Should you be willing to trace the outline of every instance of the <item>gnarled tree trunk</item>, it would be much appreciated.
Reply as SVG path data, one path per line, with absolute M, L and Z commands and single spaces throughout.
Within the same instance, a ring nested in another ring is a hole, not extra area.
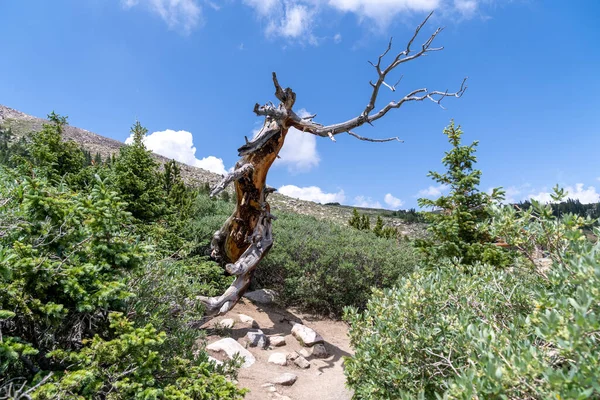
M 404 50 L 398 53 L 390 64 L 382 70 L 381 61 L 392 49 L 391 39 L 386 50 L 379 57 L 377 63 L 371 63 L 378 75 L 375 83 L 371 82 L 372 94 L 366 107 L 361 114 L 345 122 L 324 126 L 313 122 L 314 116 L 301 118 L 293 111 L 296 95 L 290 88 L 282 89 L 274 72 L 273 77 L 276 98 L 281 102 L 277 107 L 271 103 L 263 106 L 255 105 L 254 111 L 257 115 L 265 117 L 265 121 L 260 131 L 248 142 L 238 149 L 241 158 L 236 164 L 233 172 L 227 175 L 211 192 L 211 197 L 224 190 L 230 183 L 234 182 L 236 195 L 236 209 L 219 231 L 215 233 L 211 243 L 212 257 L 223 265 L 228 273 L 236 277 L 232 285 L 220 297 L 198 297 L 206 306 L 208 315 L 223 314 L 231 309 L 248 288 L 254 271 L 273 244 L 272 228 L 271 223 L 275 218 L 270 212 L 267 195 L 275 190 L 266 185 L 267 174 L 283 145 L 289 128 L 294 127 L 301 131 L 335 140 L 334 136 L 341 133 L 347 133 L 361 140 L 375 142 L 400 141 L 398 137 L 386 139 L 370 139 L 358 135 L 351 130 L 366 123 L 370 124 L 385 115 L 392 109 L 400 108 L 405 102 L 430 100 L 438 104 L 446 97 L 460 97 L 466 89 L 466 77 L 457 92 L 430 91 L 424 88 L 414 90 L 397 101 L 390 102 L 378 111 L 373 113 L 379 90 L 384 86 L 395 92 L 398 84 L 390 85 L 385 82 L 387 75 L 399 65 L 417 58 L 429 52 L 443 49 L 431 47 L 432 42 L 442 29 L 438 28 L 416 52 L 410 49 L 419 32 L 431 15 L 420 24 Z

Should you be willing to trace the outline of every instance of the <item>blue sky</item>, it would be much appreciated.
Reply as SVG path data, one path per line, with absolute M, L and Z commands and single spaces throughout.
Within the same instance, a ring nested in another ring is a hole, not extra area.
M 359 127 L 357 134 L 377 138 L 400 136 L 405 143 L 366 143 L 341 134 L 336 142 L 299 133 L 289 135 L 279 163 L 270 170 L 269 183 L 285 193 L 318 201 L 339 201 L 348 205 L 379 206 L 393 209 L 415 207 L 418 196 L 437 196 L 442 189 L 425 176 L 429 170 L 443 170 L 440 161 L 448 146 L 442 131 L 452 118 L 464 128 L 464 142 L 479 140 L 478 165 L 483 171 L 482 189 L 503 185 L 512 201 L 532 196 L 545 200 L 553 184 L 559 183 L 584 202 L 599 201 L 600 183 L 600 77 L 600 2 L 595 0 L 571 2 L 552 0 L 96 0 L 32 1 L 0 0 L 0 35 L 3 39 L 0 66 L 0 103 L 40 117 L 53 110 L 69 116 L 69 123 L 125 142 L 136 117 L 150 130 L 147 146 L 183 161 L 218 171 L 230 168 L 237 160 L 236 150 L 261 122 L 252 112 L 254 104 L 274 101 L 271 72 L 276 71 L 282 85 L 292 87 L 297 93 L 296 109 L 318 114 L 316 121 L 327 124 L 353 118 L 364 109 L 370 94 L 369 80 L 377 78 L 367 60 L 375 60 L 393 35 L 396 50 L 400 51 L 429 10 L 437 10 L 416 43 L 422 43 L 439 25 L 446 28 L 435 41 L 446 48 L 400 67 L 393 78 L 404 77 L 396 92 L 382 91 L 378 107 L 415 89 L 456 90 L 466 75 L 469 87 L 462 99 L 444 99 L 445 110 L 430 102 L 407 104 L 371 126 Z

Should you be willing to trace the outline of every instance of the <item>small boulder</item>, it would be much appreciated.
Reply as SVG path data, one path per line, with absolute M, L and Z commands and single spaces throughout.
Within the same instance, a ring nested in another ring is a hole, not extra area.
M 304 346 L 310 347 L 318 343 L 322 343 L 324 341 L 322 337 L 316 332 L 312 329 L 304 325 L 296 323 L 293 327 L 291 331 L 292 335 Z
M 278 365 L 285 366 L 287 365 L 287 361 L 286 354 L 282 353 L 274 353 L 269 356 L 268 361 L 270 363 Z
M 293 385 L 296 381 L 298 377 L 297 375 L 290 373 L 284 373 L 270 380 L 270 383 L 277 384 L 285 386 L 289 386 Z
M 267 289 L 262 289 L 246 293 L 243 296 L 256 303 L 263 304 L 269 304 L 274 302 L 276 294 L 273 290 Z
M 269 339 L 270 345 L 276 347 L 284 346 L 286 344 L 285 337 L 281 336 L 270 336 Z
M 264 334 L 262 330 L 258 329 L 257 330 L 249 331 L 245 337 L 249 347 L 255 347 L 264 348 L 268 347 L 269 342 L 269 338 Z
M 329 355 L 325 346 L 323 343 L 318 343 L 313 346 L 312 351 L 312 356 L 316 358 L 325 358 L 329 357 Z
M 246 325 L 253 326 L 258 326 L 255 320 L 251 317 L 243 314 L 239 314 L 238 317 L 239 321 L 244 324 Z
M 228 318 L 227 319 L 223 319 L 216 323 L 215 324 L 216 327 L 222 328 L 231 329 L 234 327 L 235 323 L 234 319 Z
M 305 359 L 302 355 L 298 355 L 293 361 L 295 365 L 299 367 L 299 368 L 306 369 L 310 367 L 310 362 Z
M 242 365 L 243 368 L 247 368 L 254 364 L 256 360 L 254 356 L 246 349 L 235 340 L 232 338 L 224 338 L 207 346 L 206 349 L 210 351 L 219 352 L 224 352 L 230 359 L 234 357 L 235 354 L 239 354 L 244 361 Z
M 311 351 L 309 349 L 311 348 L 302 348 L 298 353 L 302 356 L 306 358 L 309 358 L 311 355 Z

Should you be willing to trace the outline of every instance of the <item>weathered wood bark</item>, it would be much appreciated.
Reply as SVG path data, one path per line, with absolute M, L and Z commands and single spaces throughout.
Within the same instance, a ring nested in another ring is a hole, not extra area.
M 395 92 L 399 82 L 392 86 L 385 82 L 387 75 L 399 65 L 417 58 L 429 52 L 443 49 L 431 47 L 432 42 L 442 29 L 438 28 L 417 51 L 413 52 L 411 46 L 422 28 L 431 16 L 431 13 L 418 27 L 404 50 L 397 54 L 392 62 L 382 70 L 381 61 L 392 49 L 392 40 L 376 64 L 371 62 L 377 73 L 377 82 L 370 82 L 373 89 L 372 94 L 366 107 L 361 114 L 345 122 L 326 126 L 313 122 L 314 116 L 301 118 L 292 110 L 297 96 L 290 88 L 282 89 L 274 72 L 273 77 L 276 98 L 281 102 L 277 107 L 272 103 L 262 106 L 256 104 L 253 111 L 266 119 L 260 131 L 249 141 L 238 149 L 240 159 L 236 164 L 233 172 L 225 177 L 211 192 L 212 197 L 224 190 L 233 181 L 235 185 L 236 199 L 236 209 L 220 230 L 215 233 L 211 245 L 212 257 L 223 265 L 228 273 L 236 277 L 233 283 L 223 295 L 211 298 L 200 296 L 199 298 L 206 306 L 208 315 L 223 314 L 230 310 L 248 288 L 254 271 L 263 257 L 267 254 L 273 243 L 271 221 L 275 219 L 271 212 L 266 196 L 274 190 L 266 185 L 267 174 L 283 145 L 289 128 L 294 127 L 301 131 L 335 140 L 334 136 L 341 133 L 347 133 L 361 140 L 376 142 L 383 142 L 400 139 L 396 137 L 387 139 L 370 139 L 358 135 L 351 130 L 366 123 L 370 124 L 385 115 L 392 109 L 400 108 L 405 102 L 430 100 L 438 104 L 446 97 L 460 97 L 466 89 L 466 78 L 457 92 L 429 91 L 425 88 L 414 90 L 398 100 L 390 102 L 376 113 L 372 113 L 381 87 L 384 86 Z

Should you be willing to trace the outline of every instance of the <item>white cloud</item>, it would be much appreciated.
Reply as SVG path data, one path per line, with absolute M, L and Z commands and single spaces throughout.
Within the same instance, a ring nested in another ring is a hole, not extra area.
M 339 43 L 342 41 L 342 35 L 340 33 L 336 33 L 333 38 L 334 43 L 338 44 Z
M 300 187 L 293 185 L 284 185 L 279 188 L 278 192 L 287 196 L 304 200 L 322 203 L 322 204 L 335 202 L 342 203 L 345 201 L 345 195 L 343 189 L 336 193 L 326 193 L 322 191 L 322 189 L 316 186 L 304 187 Z
M 565 187 L 564 189 L 567 194 L 567 198 L 570 198 L 574 200 L 579 200 L 581 203 L 586 204 L 600 202 L 600 194 L 596 190 L 595 186 L 589 186 L 585 188 L 583 183 L 576 183 L 574 187 L 570 186 Z M 541 191 L 536 194 L 532 193 L 526 198 L 531 198 L 539 201 L 543 203 L 547 203 L 554 202 L 550 196 L 552 192 L 546 191 Z
M 307 42 L 314 45 L 317 45 L 317 39 L 313 34 L 314 18 L 316 14 L 316 10 L 308 5 L 292 2 L 285 2 L 284 6 L 273 9 L 280 11 L 269 14 L 268 19 L 268 24 L 265 32 L 268 36 L 279 37 L 296 40 L 300 42 Z
M 243 0 L 243 3 L 255 9 L 259 15 L 264 16 L 270 15 L 270 14 L 274 13 L 276 9 L 281 7 L 280 0 Z
M 404 203 L 401 199 L 394 197 L 391 193 L 387 193 L 384 198 L 384 201 L 386 204 L 394 209 L 399 209 Z
M 159 16 L 167 25 L 171 29 L 179 31 L 184 34 L 188 34 L 202 22 L 202 10 L 195 0 L 121 0 L 122 5 L 127 9 L 140 5 L 142 5 L 153 13 Z
M 381 203 L 378 202 L 380 201 L 375 201 L 370 197 L 360 196 L 356 196 L 354 200 L 354 206 L 364 208 L 382 208 Z
M 418 192 L 418 196 L 425 197 L 437 197 L 441 196 L 442 193 L 448 189 L 449 189 L 449 185 L 441 184 L 437 186 L 430 186 L 426 189 L 421 190 Z
M 275 161 L 275 165 L 287 166 L 289 171 L 292 173 L 306 172 L 319 165 L 320 159 L 317 149 L 317 140 L 316 136 L 308 133 L 302 132 L 294 128 L 290 128 L 286 136 L 284 144 L 279 154 L 280 158 Z M 300 109 L 297 113 L 300 117 L 305 117 L 311 114 L 304 109 Z
M 459 11 L 464 17 L 469 17 L 474 15 L 478 8 L 478 1 L 476 0 L 454 0 L 454 6 L 458 12 Z
M 369 18 L 381 26 L 388 25 L 398 14 L 414 12 L 428 12 L 441 7 L 442 0 L 329 0 L 328 2 L 331 7 L 343 12 L 350 12 L 356 14 L 360 19 Z
M 212 156 L 208 156 L 201 159 L 196 159 L 196 148 L 193 143 L 193 137 L 191 133 L 183 130 L 177 131 L 168 129 L 164 131 L 158 131 L 144 137 L 144 145 L 150 150 L 165 157 L 173 159 L 179 162 L 220 174 L 227 174 L 222 159 Z M 130 145 L 133 141 L 133 133 L 124 142 Z

